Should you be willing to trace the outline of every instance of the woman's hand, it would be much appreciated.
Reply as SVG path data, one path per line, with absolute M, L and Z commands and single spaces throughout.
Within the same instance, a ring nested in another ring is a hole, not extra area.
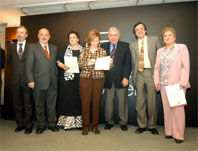
M 64 70 L 68 70 L 69 68 L 69 67 L 61 62 L 60 63 L 59 61 L 58 66 Z
M 93 65 L 95 64 L 96 60 L 95 59 L 91 59 L 90 61 L 89 59 L 88 66 Z
M 185 88 L 184 87 L 184 86 L 180 85 L 180 90 Z
M 160 91 L 160 87 L 159 84 L 157 84 L 156 83 L 155 88 L 158 93 Z

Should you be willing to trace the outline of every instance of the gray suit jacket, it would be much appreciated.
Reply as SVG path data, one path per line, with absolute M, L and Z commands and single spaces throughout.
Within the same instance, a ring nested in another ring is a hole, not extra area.
M 151 69 L 153 73 L 154 72 L 154 68 L 156 59 L 157 51 L 160 47 L 161 49 L 161 45 L 157 36 L 147 36 L 147 40 L 148 50 L 149 60 L 151 65 Z M 139 52 L 138 41 L 135 42 L 130 45 L 131 56 L 132 58 L 132 79 L 134 88 L 136 87 L 137 77 L 138 70 L 139 56 Z
M 11 70 L 10 73 L 10 85 L 18 85 L 18 84 L 22 86 L 26 85 L 27 83 L 26 84 L 25 71 L 25 61 L 27 57 L 27 55 L 29 48 L 30 43 L 27 40 L 26 42 L 23 55 L 21 61 L 17 52 L 17 42 L 13 43 L 15 44 L 8 45 L 7 54 L 7 63 L 9 66 Z
M 38 42 L 31 45 L 27 55 L 27 58 L 25 64 L 25 72 L 27 80 L 27 83 L 34 82 L 35 84 L 35 85 L 34 89 L 43 90 L 48 88 L 51 83 L 56 90 L 58 86 L 57 81 L 58 83 L 58 73 L 56 61 L 57 59 L 57 47 L 49 43 L 48 43 L 50 54 L 50 59 L 48 60 L 47 56 L 43 48 L 39 42 Z

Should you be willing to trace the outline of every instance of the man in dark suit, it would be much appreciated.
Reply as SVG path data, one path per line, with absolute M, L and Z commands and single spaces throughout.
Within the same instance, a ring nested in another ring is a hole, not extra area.
M 0 88 L 1 88 L 2 82 L 2 76 L 1 78 L 2 74 L 1 76 L 1 71 L 4 67 L 5 63 L 5 52 L 0 46 L 0 58 L 1 58 L 0 62 L 1 66 L 0 73 Z M 0 90 L 0 104 L 1 102 L 1 89 Z
M 156 57 L 157 51 L 161 46 L 157 36 L 147 36 L 147 32 L 145 24 L 141 22 L 139 22 L 134 25 L 133 30 L 134 34 L 137 39 L 137 41 L 131 44 L 130 47 L 132 59 L 132 77 L 133 85 L 136 90 L 136 107 L 137 115 L 138 129 L 134 132 L 138 134 L 145 132 L 148 127 L 148 130 L 153 134 L 157 136 L 158 132 L 156 128 L 157 114 L 157 94 L 155 88 L 153 76 Z M 146 103 L 148 107 L 148 115 L 147 117 L 146 110 Z M 146 102 L 147 99 L 147 104 Z
M 37 123 L 37 128 L 36 133 L 38 134 L 42 134 L 46 127 L 46 123 L 45 121 L 47 118 L 48 125 L 48 129 L 50 129 L 54 132 L 60 131 L 56 125 L 57 120 L 56 115 L 56 111 L 57 89 L 58 75 L 56 63 L 57 55 L 57 47 L 49 43 L 48 42 L 50 38 L 50 34 L 48 29 L 44 28 L 41 29 L 40 29 L 38 34 L 39 42 L 35 43 L 31 45 L 27 56 L 26 64 L 25 68 L 28 85 L 33 91 L 34 100 Z
M 105 125 L 105 129 L 111 129 L 114 125 L 113 115 L 114 103 L 114 97 L 116 93 L 118 101 L 118 106 L 119 124 L 122 130 L 126 131 L 128 128 L 127 129 L 128 113 L 128 92 L 129 78 L 131 71 L 131 57 L 129 48 L 129 44 L 121 41 L 119 41 L 120 34 L 118 29 L 115 27 L 110 27 L 108 36 L 110 42 L 105 43 L 100 46 L 105 49 L 107 51 L 107 55 L 110 55 L 113 60 L 114 65 L 112 69 L 111 69 L 105 73 L 105 83 L 104 85 L 106 93 L 105 112 L 105 117 L 107 124 Z
M 33 114 L 32 107 L 33 101 L 31 97 L 32 95 L 31 89 L 27 86 L 25 75 L 25 61 L 27 58 L 27 54 L 29 47 L 30 43 L 26 40 L 28 33 L 27 29 L 23 26 L 17 28 L 16 37 L 17 35 L 17 42 L 14 43 L 8 46 L 7 57 L 7 63 L 11 69 L 10 74 L 10 85 L 13 104 L 15 116 L 16 124 L 17 122 L 17 127 L 14 132 L 19 132 L 25 128 L 25 134 L 29 134 L 32 132 L 33 120 Z

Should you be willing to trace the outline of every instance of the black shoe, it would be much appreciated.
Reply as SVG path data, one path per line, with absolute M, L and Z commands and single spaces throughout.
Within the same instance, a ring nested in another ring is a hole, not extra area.
M 121 125 L 120 124 L 121 130 L 126 131 L 128 130 L 127 125 Z
M 15 130 L 15 132 L 19 132 L 23 130 L 24 129 L 26 128 L 23 126 L 18 126 Z
M 158 133 L 157 129 L 153 128 L 151 129 L 147 129 L 154 135 L 159 135 L 159 131 Z
M 60 129 L 56 126 L 52 127 L 49 127 L 47 128 L 54 132 L 58 132 L 59 130 Z
M 178 145 L 179 144 L 183 142 L 183 140 L 175 139 L 175 141 Z
M 145 129 L 147 128 L 140 128 L 136 129 L 135 133 L 138 134 L 142 133 L 147 130 Z
M 173 137 L 169 135 L 167 135 L 166 134 L 165 139 L 171 139 Z
M 42 134 L 43 133 L 45 129 L 43 128 L 37 128 L 36 133 L 37 134 Z
M 29 134 L 32 133 L 32 128 L 26 128 L 25 130 L 25 134 Z
M 115 126 L 111 124 L 106 124 L 104 128 L 105 129 L 110 129 Z

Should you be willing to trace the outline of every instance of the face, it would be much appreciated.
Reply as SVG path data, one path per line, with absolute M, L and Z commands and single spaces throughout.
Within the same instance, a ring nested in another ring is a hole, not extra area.
M 78 44 L 79 40 L 77 36 L 73 33 L 72 32 L 69 36 L 69 43 L 72 45 Z
M 43 28 L 44 29 L 40 29 L 38 35 L 39 41 L 44 44 L 47 44 L 50 38 L 50 34 L 48 30 Z
M 26 32 L 25 28 L 18 28 L 16 34 L 18 41 L 19 41 L 21 42 L 25 40 L 28 35 Z
M 135 35 L 136 35 L 138 39 L 143 39 L 144 38 L 146 34 L 146 29 L 145 31 L 144 25 L 140 24 L 137 26 L 136 26 L 134 30 L 135 30 Z
M 170 45 L 175 43 L 176 38 L 171 31 L 166 31 L 163 36 L 164 43 L 167 45 Z
M 113 44 L 117 44 L 119 40 L 119 38 L 120 36 L 118 31 L 116 30 L 111 30 L 108 35 L 109 41 Z
M 90 46 L 94 48 L 97 48 L 99 44 L 100 40 L 99 41 L 99 37 L 95 37 L 91 42 L 90 40 Z

